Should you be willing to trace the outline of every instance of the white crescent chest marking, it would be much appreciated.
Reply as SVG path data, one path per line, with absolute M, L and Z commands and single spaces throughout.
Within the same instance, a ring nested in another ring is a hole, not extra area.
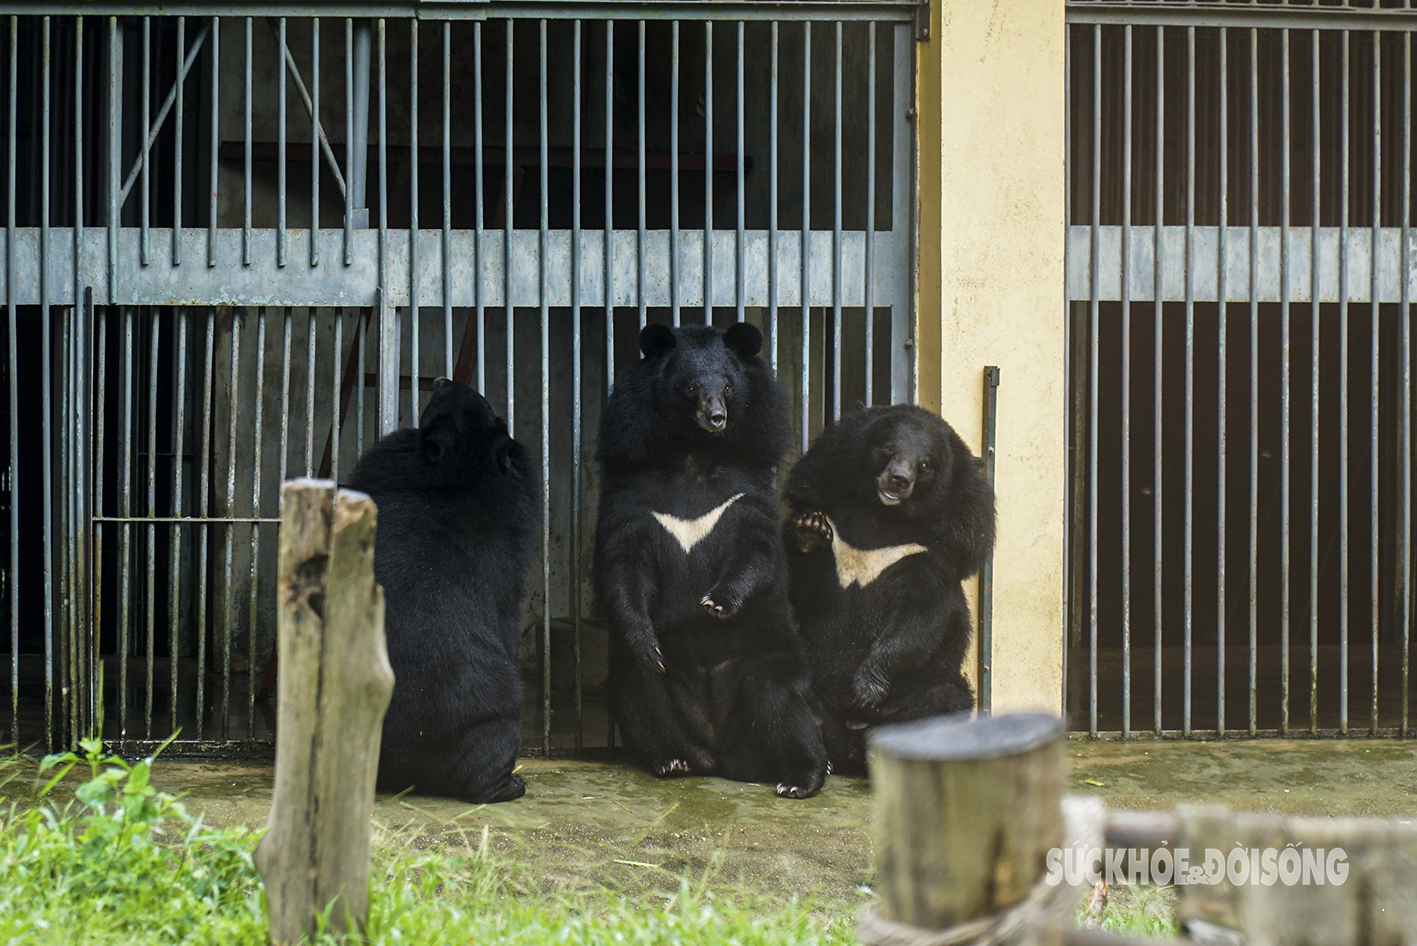
M 863 588 L 872 583 L 890 566 L 911 555 L 926 552 L 926 547 L 913 543 L 870 549 L 859 549 L 852 546 L 842 538 L 839 528 L 827 517 L 833 533 L 832 548 L 836 566 L 839 585 L 844 590 L 857 583 Z
M 715 508 L 695 519 L 683 519 L 667 513 L 653 512 L 653 516 L 670 534 L 678 543 L 686 554 L 697 544 L 709 535 L 717 525 L 725 511 L 745 494 L 741 492 L 734 495 Z

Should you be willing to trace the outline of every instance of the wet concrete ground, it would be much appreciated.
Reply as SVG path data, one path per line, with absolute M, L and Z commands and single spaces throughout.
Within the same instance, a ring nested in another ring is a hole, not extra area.
M 675 888 L 680 877 L 707 878 L 724 889 L 741 887 L 772 896 L 812 896 L 819 907 L 832 913 L 859 904 L 870 881 L 870 791 L 866 781 L 833 777 L 819 796 L 801 802 L 776 798 L 770 787 L 701 778 L 661 781 L 626 763 L 526 760 L 521 770 L 528 783 L 528 796 L 507 804 L 475 807 L 440 799 L 378 797 L 375 814 L 384 847 L 403 844 L 456 851 L 479 842 L 485 825 L 496 849 L 515 853 L 535 865 L 547 887 L 578 888 L 606 885 L 630 893 Z M 1417 742 L 1356 739 L 1352 741 L 1074 742 L 1069 745 L 1069 791 L 1103 796 L 1114 808 L 1166 809 L 1185 801 L 1225 802 L 1235 808 L 1298 815 L 1417 815 Z M 263 826 L 270 802 L 271 768 L 261 764 L 169 761 L 158 762 L 152 781 L 164 790 L 188 792 L 188 806 L 217 823 Z M 15 779 L 0 790 L 14 798 L 28 789 Z

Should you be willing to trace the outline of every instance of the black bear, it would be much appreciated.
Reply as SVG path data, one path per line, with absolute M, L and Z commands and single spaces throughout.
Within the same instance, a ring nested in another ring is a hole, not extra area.
M 785 395 L 768 365 L 758 357 L 763 337 L 755 327 L 740 322 L 722 332 L 711 326 L 677 328 L 649 324 L 640 334 L 641 361 L 619 374 L 601 420 L 596 457 L 602 474 L 594 565 L 598 595 L 611 627 L 609 707 L 627 746 L 655 775 L 714 774 L 736 780 L 775 782 L 778 795 L 805 799 L 820 790 L 827 772 L 825 749 L 808 701 L 810 680 L 801 642 L 791 625 L 774 474 L 788 435 Z
M 834 772 L 864 774 L 864 727 L 972 709 L 973 693 L 961 670 L 973 627 L 961 582 L 977 572 L 994 545 L 995 497 L 977 459 L 946 421 L 919 407 L 899 405 L 853 411 L 822 432 L 790 473 L 785 493 L 790 513 L 784 527 L 793 608 L 813 672 L 813 695 Z
M 374 572 L 385 593 L 387 648 L 396 683 L 383 725 L 377 784 L 384 791 L 414 790 L 479 803 L 505 801 L 524 795 L 524 781 L 513 772 L 520 745 L 521 696 L 517 660 L 523 590 L 539 534 L 540 486 L 527 450 L 509 436 L 506 424 L 477 390 L 439 378 L 417 429 L 401 429 L 381 439 L 360 459 L 350 485 L 372 497 L 378 506 Z

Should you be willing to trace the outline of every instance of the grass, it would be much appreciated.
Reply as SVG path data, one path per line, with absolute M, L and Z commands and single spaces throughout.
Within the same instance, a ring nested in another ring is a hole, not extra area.
M 1107 933 L 1168 939 L 1179 939 L 1181 932 L 1176 915 L 1176 890 L 1171 886 L 1164 887 L 1117 885 L 1101 890 L 1094 889 L 1093 894 L 1084 905 L 1080 906 L 1076 916 L 1077 925 L 1082 928 Z
M 39 770 L 52 775 L 33 804 L 12 803 L 0 811 L 0 942 L 17 946 L 82 942 L 96 946 L 125 943 L 264 944 L 267 938 L 263 889 L 251 856 L 258 834 L 245 828 L 213 828 L 186 810 L 181 799 L 150 785 L 152 758 L 132 763 L 104 754 L 98 741 L 84 741 L 81 752 L 46 757 Z M 548 889 L 534 865 L 535 851 L 520 849 L 508 854 L 486 828 L 456 855 L 420 851 L 421 837 L 409 831 L 376 831 L 372 869 L 370 911 L 364 940 L 373 944 L 422 943 L 600 944 L 717 943 L 768 946 L 787 943 L 830 946 L 855 942 L 854 916 L 821 914 L 807 901 L 773 899 L 747 891 L 718 889 L 715 864 L 697 878 L 664 873 L 655 893 L 635 896 L 596 886 L 571 892 Z M 59 803 L 53 790 L 75 766 L 89 773 L 69 802 Z M 0 785 L 23 774 L 21 764 L 0 761 Z M 321 944 L 338 942 L 325 917 L 312 940 Z

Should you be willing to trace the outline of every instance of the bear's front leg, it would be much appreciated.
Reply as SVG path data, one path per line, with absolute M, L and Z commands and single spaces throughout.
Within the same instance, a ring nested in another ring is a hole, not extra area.
M 602 578 L 602 600 L 613 632 L 618 634 L 629 656 L 642 668 L 662 674 L 666 672 L 663 654 L 648 609 L 648 602 L 652 589 L 653 575 L 647 568 L 637 568 L 632 564 L 607 569 Z
M 770 580 L 774 572 L 772 547 L 767 541 L 759 541 L 744 549 L 728 566 L 728 571 L 699 602 L 707 613 L 716 618 L 726 619 L 736 615 L 746 600 L 766 581 Z
M 799 550 L 805 554 L 820 548 L 830 548 L 834 533 L 825 513 L 818 511 L 806 511 L 792 519 Z

